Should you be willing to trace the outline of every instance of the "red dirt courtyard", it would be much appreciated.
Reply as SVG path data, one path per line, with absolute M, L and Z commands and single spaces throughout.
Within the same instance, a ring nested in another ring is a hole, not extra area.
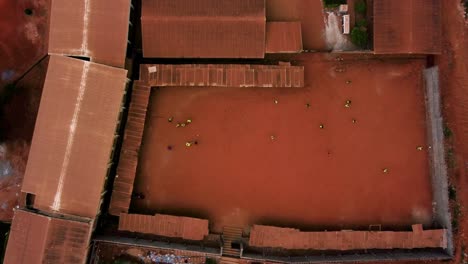
M 254 224 L 273 224 L 306 229 L 317 228 L 367 228 L 371 223 L 394 227 L 406 227 L 413 223 L 432 224 L 432 197 L 427 153 L 424 96 L 422 70 L 425 64 L 424 58 L 407 60 L 368 58 L 349 55 L 340 60 L 333 54 L 302 54 L 297 57 L 295 63 L 305 67 L 305 88 L 160 87 L 152 90 L 134 190 L 145 195 L 144 199 L 132 200 L 132 211 L 143 213 L 161 212 L 209 218 L 212 231 L 220 231 L 225 225 L 248 226 Z M 177 122 L 193 121 L 184 127 L 176 127 Z M 187 147 L 185 142 L 191 142 L 193 146 Z

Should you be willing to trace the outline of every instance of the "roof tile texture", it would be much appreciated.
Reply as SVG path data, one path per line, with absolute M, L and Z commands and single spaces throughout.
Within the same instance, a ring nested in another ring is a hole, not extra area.
M 144 130 L 147 108 L 149 101 L 151 87 L 150 86 L 141 81 L 135 81 L 133 85 L 131 102 L 129 107 L 129 111 L 120 154 L 120 158 L 117 170 L 117 174 L 115 180 L 109 209 L 109 213 L 117 216 L 121 213 L 127 213 L 129 209 L 137 167 L 138 159 L 138 155 L 141 145 Z
M 263 58 L 265 49 L 265 0 L 196 0 L 142 0 L 142 27 L 143 49 L 143 57 L 180 58 Z
M 65 1 L 52 1 L 50 14 L 49 39 L 49 53 L 76 56 L 89 57 L 94 62 L 117 67 L 123 67 L 125 63 L 125 58 L 127 46 L 130 12 L 130 0 L 101 0 L 97 1 L 87 0 L 69 0 Z
M 381 249 L 393 249 L 397 248 L 402 249 L 427 248 L 447 248 L 446 229 L 430 230 L 422 230 L 421 225 L 413 225 L 413 232 L 373 231 L 353 231 L 349 230 L 339 231 L 317 232 L 302 232 L 297 229 L 289 228 L 283 228 L 268 226 L 254 225 L 250 233 L 249 245 L 255 247 L 265 247 L 291 249 L 335 250 Z
M 266 53 L 300 53 L 303 49 L 301 26 L 301 22 L 268 22 L 266 25 Z
M 90 223 L 80 222 L 49 217 L 26 211 L 16 209 L 13 223 L 10 232 L 4 263 L 9 264 L 51 263 L 85 263 L 87 258 L 87 252 L 91 234 L 91 227 Z
M 56 212 L 84 217 L 93 218 L 97 215 L 100 206 L 100 202 L 112 149 L 116 127 L 126 86 L 126 70 L 101 65 L 71 58 L 56 56 L 51 56 L 45 82 L 27 165 L 22 188 L 23 192 L 35 194 L 34 207 L 45 211 Z
M 407 0 L 403 6 L 400 1 L 388 0 L 374 0 L 374 52 L 379 54 L 396 53 L 437 54 L 441 52 L 441 0 Z
M 179 65 L 143 64 L 140 70 L 140 79 L 146 81 L 152 86 L 204 86 L 227 87 L 304 87 L 304 66 L 278 65 L 257 65 L 223 64 L 186 64 Z
M 121 213 L 119 220 L 119 230 L 126 231 L 150 234 L 161 236 L 180 238 L 191 240 L 203 240 L 205 236 L 209 234 L 208 225 L 208 220 L 186 217 L 157 214 L 153 216 L 149 215 L 129 214 Z

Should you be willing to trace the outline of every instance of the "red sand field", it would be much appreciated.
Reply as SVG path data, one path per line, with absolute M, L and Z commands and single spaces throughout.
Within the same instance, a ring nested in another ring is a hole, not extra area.
M 216 88 L 176 87 L 153 90 L 134 191 L 144 193 L 146 199 L 133 201 L 133 208 L 141 212 L 159 212 L 187 214 L 209 217 L 213 230 L 220 230 L 223 225 L 249 225 L 255 223 L 266 223 L 302 227 L 322 226 L 331 227 L 364 227 L 370 224 L 398 226 L 419 223 L 429 224 L 431 220 L 431 190 L 426 149 L 425 120 L 421 70 L 425 60 L 399 61 L 361 60 L 354 57 L 340 62 L 326 54 L 305 54 L 298 58 L 299 64 L 306 65 L 306 88 L 275 89 L 269 88 Z M 176 128 L 176 122 L 193 119 L 189 126 Z M 197 145 L 186 147 L 185 141 L 198 141 Z M 344 107 L 346 100 L 351 100 L 351 108 Z M 424 151 L 418 151 L 416 146 L 424 146 Z M 168 117 L 174 117 L 174 122 L 168 122 Z M 388 168 L 388 173 L 383 173 L 383 168 Z
M 442 55 L 437 57 L 436 61 L 440 69 L 441 83 L 444 109 L 443 109 L 445 120 L 454 133 L 453 138 L 449 140 L 449 144 L 454 148 L 455 158 L 456 162 L 454 167 L 449 169 L 449 181 L 457 190 L 457 197 L 456 201 L 451 201 L 452 208 L 459 206 L 461 213 L 458 219 L 458 232 L 454 234 L 455 252 L 455 259 L 450 263 L 465 263 L 468 259 L 468 168 L 468 49 L 468 19 L 464 19 L 463 8 L 460 1 L 442 1 L 443 47 Z

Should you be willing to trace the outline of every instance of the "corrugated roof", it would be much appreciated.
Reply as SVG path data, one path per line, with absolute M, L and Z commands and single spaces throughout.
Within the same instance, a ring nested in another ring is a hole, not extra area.
M 21 210 L 16 210 L 11 228 L 4 261 L 5 264 L 55 263 L 85 263 L 87 258 L 87 252 L 92 230 L 90 223 L 59 219 Z
M 137 167 L 138 159 L 138 155 L 142 140 L 151 87 L 142 81 L 135 81 L 133 85 L 132 94 L 123 140 L 117 172 L 114 182 L 112 195 L 109 209 L 109 213 L 117 216 L 121 213 L 127 213 L 129 209 Z
M 323 1 L 321 0 L 266 0 L 266 11 L 267 21 L 284 21 L 293 22 L 300 21 L 303 29 L 302 36 L 304 49 L 309 50 L 327 50 L 327 48 L 324 36 L 325 32 L 325 19 Z
M 142 0 L 142 27 L 143 49 L 143 57 L 181 58 L 263 58 L 265 49 L 265 0 L 195 0 Z
M 181 238 L 189 240 L 203 240 L 205 236 L 209 234 L 208 224 L 208 220 L 194 218 L 157 214 L 153 216 L 147 215 L 121 213 L 119 220 L 119 231 L 126 231 L 150 234 L 161 236 L 170 237 Z
M 41 210 L 57 212 L 85 217 L 94 218 L 98 212 L 105 179 L 113 145 L 115 132 L 127 79 L 125 70 L 61 56 L 51 56 L 48 68 L 32 142 L 22 188 L 23 192 L 35 194 L 34 207 Z
M 117 67 L 123 67 L 125 63 L 125 59 L 127 46 L 130 11 L 130 4 L 131 0 L 101 0 L 97 1 L 85 0 L 69 0 L 65 1 L 52 1 L 50 13 L 49 42 L 48 54 L 56 54 L 89 57 L 91 61 Z
M 398 1 L 390 0 L 374 0 L 374 52 L 379 54 L 398 53 L 437 54 L 441 52 L 441 4 L 440 0 L 409 0 L 402 4 Z
M 152 86 L 204 86 L 227 87 L 304 87 L 304 66 L 292 66 L 288 64 L 276 65 L 216 64 L 194 64 L 172 65 L 150 64 L 142 64 L 140 70 L 140 79 Z
M 301 22 L 268 22 L 266 25 L 266 53 L 299 53 L 303 50 L 302 37 L 301 26 Z
M 349 230 L 339 231 L 317 232 L 302 232 L 297 229 L 287 228 L 282 228 L 270 226 L 254 225 L 250 232 L 249 245 L 255 247 L 265 247 L 291 249 L 336 250 L 382 249 L 397 249 L 434 248 L 446 248 L 447 244 L 446 229 L 430 230 L 422 230 L 422 225 L 413 225 L 413 232 L 375 231 L 353 231 Z

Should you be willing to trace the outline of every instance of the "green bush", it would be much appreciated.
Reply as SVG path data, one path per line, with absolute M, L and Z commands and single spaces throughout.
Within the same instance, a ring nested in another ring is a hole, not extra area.
M 346 4 L 347 2 L 347 0 L 323 0 L 325 7 L 336 7 L 341 4 Z
M 444 124 L 443 131 L 444 137 L 447 139 L 451 137 L 452 137 L 453 133 L 449 126 L 446 124 Z
M 457 232 L 459 227 L 459 220 L 462 214 L 462 209 L 460 204 L 456 202 L 453 208 L 452 217 L 452 227 L 455 232 Z
M 356 27 L 362 28 L 363 27 L 367 27 L 368 25 L 367 21 L 364 19 L 360 20 L 356 22 Z
M 449 199 L 451 200 L 455 200 L 457 199 L 457 195 L 456 188 L 452 185 L 450 185 L 449 188 Z
M 353 28 L 351 32 L 351 39 L 352 43 L 359 47 L 363 49 L 365 49 L 367 48 L 368 40 L 368 36 L 367 29 L 362 27 L 357 27 L 357 26 Z
M 355 6 L 354 10 L 355 8 L 356 13 L 364 15 L 366 14 L 366 3 L 363 1 L 359 1 L 361 2 L 356 2 Z
M 206 258 L 205 263 L 206 264 L 217 264 L 217 261 L 214 259 L 210 258 Z
M 462 0 L 463 4 L 464 2 L 465 12 L 465 17 L 467 17 L 468 15 L 468 0 Z
M 452 169 L 456 167 L 456 161 L 455 152 L 453 148 L 454 147 L 448 147 L 446 153 L 446 159 L 447 165 L 449 169 Z

